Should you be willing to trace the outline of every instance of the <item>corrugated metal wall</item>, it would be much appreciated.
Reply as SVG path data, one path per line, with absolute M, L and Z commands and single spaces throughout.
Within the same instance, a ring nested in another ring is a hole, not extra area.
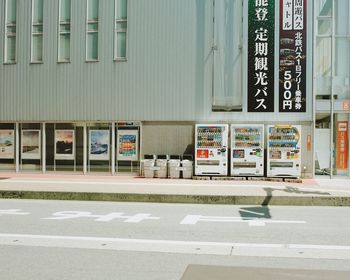
M 311 108 L 307 114 L 278 114 L 212 113 L 212 55 L 211 48 L 213 44 L 213 0 L 129 0 L 128 15 L 128 62 L 113 62 L 113 36 L 114 0 L 100 0 L 99 47 L 99 62 L 85 62 L 85 44 L 86 0 L 72 0 L 71 63 L 57 63 L 57 46 L 58 0 L 44 0 L 44 64 L 30 64 L 31 0 L 18 0 L 17 27 L 17 65 L 0 65 L 0 121 L 101 121 L 124 120 L 157 121 L 265 121 L 274 120 L 289 121 L 312 120 Z M 0 0 L 0 50 L 4 49 L 4 0 Z M 226 0 L 216 0 L 217 5 Z
M 100 0 L 99 47 L 99 62 L 85 63 L 85 40 L 86 0 L 72 0 L 71 63 L 57 64 L 57 31 L 58 1 L 44 1 L 44 64 L 30 64 L 31 0 L 18 0 L 17 34 L 18 52 L 17 65 L 0 65 L 1 100 L 0 120 L 103 120 L 137 120 L 194 119 L 194 105 L 196 53 L 196 1 L 180 0 L 163 0 L 129 1 L 128 24 L 128 62 L 113 62 L 113 40 L 114 0 Z M 1 49 L 3 49 L 4 13 L 1 8 Z M 4 7 L 5 0 L 1 0 L 1 7 Z

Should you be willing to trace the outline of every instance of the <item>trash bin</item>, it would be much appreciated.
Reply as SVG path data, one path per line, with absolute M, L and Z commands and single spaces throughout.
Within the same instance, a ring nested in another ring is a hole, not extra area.
M 193 159 L 192 155 L 183 155 L 182 166 L 182 172 L 183 170 L 182 177 L 185 179 L 192 179 L 193 171 Z
M 176 179 L 180 178 L 180 163 L 181 165 L 180 156 L 178 155 L 170 155 L 170 158 L 168 162 L 168 174 L 170 178 Z
M 167 178 L 167 155 L 157 155 L 157 157 L 155 167 L 155 174 L 154 174 L 156 178 Z
M 145 178 L 153 178 L 154 176 L 155 156 L 153 155 L 144 155 L 144 158 L 142 166 L 141 166 L 143 170 L 141 170 L 141 174 L 143 174 Z

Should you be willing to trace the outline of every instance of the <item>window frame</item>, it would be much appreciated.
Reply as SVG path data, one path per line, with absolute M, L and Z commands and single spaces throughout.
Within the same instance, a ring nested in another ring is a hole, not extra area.
M 128 18 L 129 2 L 130 1 L 126 0 L 127 10 L 126 14 L 127 13 L 125 18 L 118 18 L 118 1 L 121 1 L 119 0 L 114 0 L 114 12 L 113 33 L 113 60 L 116 62 L 120 62 L 127 61 L 128 59 L 128 38 L 127 34 L 128 26 Z M 118 46 L 117 37 L 119 33 L 125 33 L 125 57 L 118 57 L 117 44 Z M 124 29 L 118 29 L 117 26 L 118 23 L 126 23 L 126 28 Z
M 31 38 L 30 57 L 30 63 L 33 64 L 43 64 L 44 56 L 44 5 L 45 1 L 44 0 L 42 1 L 42 5 L 43 15 L 41 24 L 39 23 L 35 23 L 34 20 L 34 2 L 38 0 L 32 0 L 31 3 Z M 34 36 L 41 36 L 42 42 L 42 48 L 41 53 L 42 51 L 41 60 L 34 60 L 33 57 L 33 40 Z M 42 27 L 42 31 L 40 32 L 34 32 L 34 27 L 37 26 Z
M 85 46 L 85 62 L 98 62 L 100 57 L 99 50 L 99 7 L 100 5 L 99 0 L 97 0 L 98 2 L 97 20 L 94 19 L 92 20 L 89 19 L 89 0 L 86 0 L 86 19 Z M 88 34 L 92 34 L 90 33 L 97 33 L 97 57 L 96 59 L 92 58 L 88 58 Z M 97 24 L 97 29 L 93 31 L 89 30 L 89 25 L 93 25 L 91 24 Z
M 71 19 L 72 11 L 71 13 L 72 5 L 72 1 L 70 0 L 70 12 L 69 21 L 61 21 L 61 2 L 64 0 L 59 0 L 58 3 L 58 17 L 57 36 L 57 63 L 70 63 L 71 61 L 71 43 L 72 23 L 72 17 Z M 65 34 L 69 34 L 69 59 L 67 60 L 61 58 L 60 55 L 60 36 Z M 61 27 L 63 26 L 69 26 L 69 31 L 62 31 Z
M 18 11 L 17 7 L 18 3 L 18 1 L 16 0 L 16 12 L 15 10 L 16 16 L 16 20 L 14 24 L 12 23 L 8 23 L 8 1 L 10 0 L 5 0 L 4 3 L 5 6 L 4 9 L 5 14 L 4 19 L 4 37 L 3 60 L 3 64 L 7 65 L 16 64 L 17 62 L 17 25 Z M 8 38 L 10 37 L 14 37 L 15 39 L 15 46 L 14 53 L 15 51 L 15 56 L 14 60 L 9 60 L 8 57 L 8 50 L 7 46 Z M 12 27 L 15 27 L 15 33 L 10 35 L 9 34 L 8 29 Z

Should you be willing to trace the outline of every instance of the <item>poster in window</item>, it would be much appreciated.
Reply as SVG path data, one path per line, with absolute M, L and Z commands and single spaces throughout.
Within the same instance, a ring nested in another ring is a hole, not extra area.
M 22 159 L 33 159 L 40 160 L 41 156 L 41 141 L 40 137 L 41 133 L 40 130 L 22 130 L 21 139 L 21 155 Z
M 110 158 L 109 154 L 110 132 L 109 130 L 90 130 L 89 145 L 89 159 L 92 160 L 109 160 Z
M 117 137 L 117 160 L 137 161 L 138 159 L 138 131 L 136 130 L 118 130 Z
M 58 160 L 74 160 L 75 154 L 75 140 L 75 135 L 74 130 L 56 130 L 55 133 L 55 159 Z
M 0 130 L 0 159 L 14 159 L 14 142 L 15 136 L 14 138 L 15 133 L 14 130 Z

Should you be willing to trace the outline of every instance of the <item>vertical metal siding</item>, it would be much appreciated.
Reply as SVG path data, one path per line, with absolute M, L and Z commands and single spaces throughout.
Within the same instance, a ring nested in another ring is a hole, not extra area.
M 57 43 L 58 1 L 44 0 L 44 64 L 30 64 L 31 22 L 31 0 L 18 0 L 17 35 L 17 65 L 4 65 L 0 62 L 0 121 L 100 121 L 127 120 L 156 121 L 262 121 L 275 120 L 277 115 L 282 120 L 311 120 L 310 114 L 297 116 L 288 114 L 282 115 L 277 113 L 264 115 L 241 113 L 211 113 L 212 99 L 211 93 L 212 61 L 211 51 L 213 26 L 212 21 L 212 0 L 149 0 L 145 1 L 129 0 L 127 41 L 128 39 L 127 62 L 113 62 L 114 28 L 114 0 L 100 0 L 99 29 L 99 62 L 85 62 L 86 0 L 72 0 L 71 31 L 71 63 L 57 63 Z M 3 51 L 4 25 L 4 9 L 0 13 L 0 46 Z M 0 7 L 4 6 L 4 0 L 0 0 Z

